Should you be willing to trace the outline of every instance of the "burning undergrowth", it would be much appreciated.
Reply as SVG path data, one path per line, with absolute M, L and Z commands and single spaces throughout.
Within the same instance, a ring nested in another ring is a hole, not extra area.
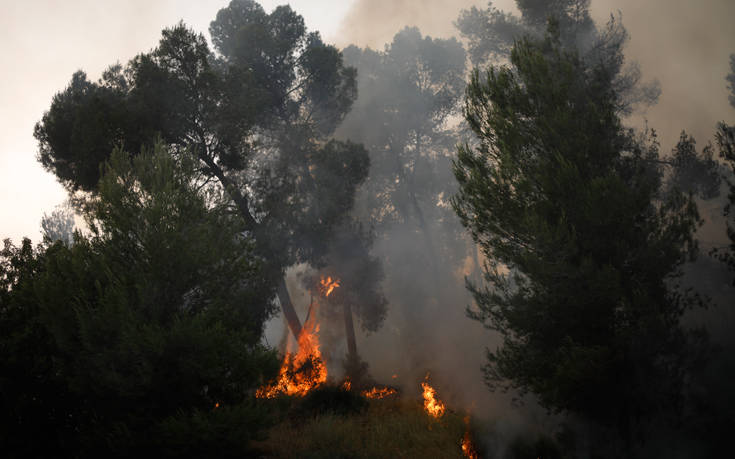
M 395 426 L 394 430 L 404 428 L 417 430 L 406 433 L 407 438 L 429 437 L 422 440 L 436 446 L 437 438 L 451 437 L 450 447 L 440 453 L 428 447 L 424 455 L 446 457 L 479 457 L 471 440 L 468 422 L 449 409 L 431 384 L 428 372 L 423 382 L 417 381 L 407 393 L 397 386 L 376 384 L 367 373 L 367 364 L 359 358 L 353 346 L 342 363 L 343 376 L 340 381 L 331 374 L 321 349 L 319 314 L 321 306 L 328 303 L 332 295 L 341 285 L 339 278 L 322 275 L 309 291 L 310 297 L 306 318 L 297 341 L 292 341 L 286 351 L 277 377 L 257 390 L 256 397 L 266 403 L 273 399 L 282 421 L 270 434 L 279 439 L 276 443 L 270 441 L 261 446 L 268 451 L 268 457 L 290 457 L 299 452 L 298 456 L 309 457 L 300 452 L 319 449 L 312 443 L 326 433 L 306 432 L 311 429 L 321 429 L 324 423 L 332 425 L 335 417 L 342 418 L 342 425 L 356 424 L 352 432 L 339 434 L 339 428 L 331 433 L 335 436 L 325 443 L 330 444 L 360 434 L 350 445 L 365 444 L 372 436 L 384 434 L 394 436 L 394 432 L 383 430 L 385 418 L 402 422 L 404 427 Z M 425 447 L 417 441 L 394 446 L 394 455 L 404 455 L 403 450 L 415 455 Z M 311 446 L 293 445 L 285 450 L 281 448 L 296 439 Z M 360 455 L 368 449 L 363 448 L 361 453 L 345 453 L 350 457 L 372 457 Z M 385 445 L 388 439 L 380 439 L 374 444 Z M 394 374 L 392 378 L 395 382 L 398 376 Z M 368 427 L 375 423 L 381 426 Z
M 298 457 L 310 458 L 337 457 L 365 458 L 382 457 L 479 457 L 464 455 L 461 441 L 469 435 L 461 415 L 449 409 L 438 419 L 426 413 L 419 395 L 410 397 L 405 394 L 376 399 L 368 399 L 356 390 L 346 390 L 341 386 L 327 384 L 312 391 L 304 397 L 287 397 L 293 404 L 291 409 L 284 411 L 280 421 L 268 431 L 268 438 L 253 445 L 263 457 L 275 458 Z M 277 400 L 262 400 L 262 402 L 278 405 Z

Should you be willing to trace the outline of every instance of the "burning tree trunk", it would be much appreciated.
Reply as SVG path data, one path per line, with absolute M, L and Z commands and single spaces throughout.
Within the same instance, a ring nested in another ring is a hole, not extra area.
M 288 314 L 284 314 L 294 335 L 298 338 L 298 350 L 294 353 L 286 353 L 278 376 L 275 381 L 263 386 L 256 391 L 256 398 L 272 398 L 282 394 L 289 395 L 304 396 L 311 390 L 325 382 L 328 374 L 326 366 L 322 360 L 318 336 L 319 326 L 317 319 L 317 311 L 318 303 L 313 297 L 302 328 L 294 311 L 292 318 L 296 318 L 293 322 L 289 320 Z M 339 280 L 329 277 L 326 279 L 322 278 L 318 286 L 318 290 L 325 298 L 329 296 L 335 288 L 339 287 Z M 282 292 L 288 295 L 284 281 L 279 287 L 279 298 Z M 298 325 L 298 329 L 291 325 Z

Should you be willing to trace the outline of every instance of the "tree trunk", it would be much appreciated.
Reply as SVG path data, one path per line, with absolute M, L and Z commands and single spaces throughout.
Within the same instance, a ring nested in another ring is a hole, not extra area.
M 242 195 L 233 182 L 225 175 L 223 170 L 216 163 L 206 152 L 201 152 L 199 156 L 202 161 L 207 165 L 220 182 L 220 183 L 233 200 L 238 208 L 240 214 L 244 220 L 248 228 L 256 234 L 258 233 L 259 225 L 257 221 L 251 215 L 246 197 Z M 290 330 L 296 339 L 297 347 L 302 328 L 301 324 L 290 298 L 284 277 L 280 281 L 277 291 L 277 295 Z
M 297 344 L 302 331 L 302 327 L 289 295 L 284 276 L 279 283 L 277 293 L 283 312 L 289 328 L 296 339 Z
M 348 356 L 351 358 L 357 358 L 357 353 L 355 332 L 354 328 L 353 319 L 351 308 L 349 304 L 345 303 L 343 306 L 344 311 L 345 331 L 347 341 L 348 351 Z
M 415 175 L 421 154 L 421 132 L 417 130 L 416 135 L 415 150 L 416 148 L 414 170 L 411 171 L 407 189 L 408 193 L 409 201 L 412 206 L 420 228 L 423 235 L 427 254 L 427 258 L 428 264 L 431 269 L 432 281 L 437 285 L 440 280 L 436 263 L 436 255 L 434 243 L 428 226 L 421 208 L 416 197 L 415 188 Z

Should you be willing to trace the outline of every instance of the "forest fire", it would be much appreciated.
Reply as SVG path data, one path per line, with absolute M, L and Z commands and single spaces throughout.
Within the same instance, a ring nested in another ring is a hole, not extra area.
M 435 389 L 428 382 L 429 375 L 427 373 L 426 380 L 420 384 L 423 389 L 424 407 L 427 413 L 436 418 L 442 417 L 446 408 L 443 402 L 438 399 Z
M 364 390 L 360 393 L 366 398 L 373 399 L 382 399 L 397 394 L 397 391 L 395 389 L 388 387 L 384 387 L 380 388 L 378 387 L 374 387 L 368 390 Z
M 378 387 L 376 386 L 372 388 L 360 391 L 360 395 L 366 398 L 371 399 L 382 399 L 394 395 L 398 394 L 397 390 L 393 388 L 387 387 Z M 346 391 L 350 391 L 352 388 L 352 381 L 348 378 L 341 384 L 341 388 Z
M 327 368 L 322 359 L 318 337 L 319 325 L 316 321 L 316 303 L 312 302 L 304 325 L 298 340 L 298 351 L 294 353 L 287 353 L 279 371 L 279 375 L 273 383 L 259 388 L 256 392 L 256 398 L 273 398 L 279 395 L 304 396 L 312 389 L 326 382 L 328 373 Z M 339 284 L 339 279 L 328 277 L 326 279 L 322 277 L 318 287 L 320 292 L 327 298 Z
M 461 447 L 463 454 L 467 457 L 471 459 L 479 459 L 479 456 L 472 442 L 469 426 L 469 416 L 464 417 L 464 421 L 467 427 L 466 428 L 465 433 L 461 441 Z
M 319 325 L 311 330 L 306 325 L 299 339 L 299 351 L 295 354 L 287 352 L 275 383 L 259 388 L 256 392 L 256 398 L 273 398 L 279 395 L 291 395 L 304 396 L 312 389 L 324 383 L 327 378 L 327 369 L 321 358 L 321 353 L 319 347 L 318 335 Z
M 324 294 L 325 297 L 328 297 L 332 293 L 334 289 L 340 286 L 340 280 L 336 278 L 332 279 L 330 275 L 326 279 L 322 276 L 320 282 L 320 292 Z

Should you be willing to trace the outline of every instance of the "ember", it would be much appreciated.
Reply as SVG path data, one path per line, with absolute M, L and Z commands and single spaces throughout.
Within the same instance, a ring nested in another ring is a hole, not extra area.
M 445 405 L 437 396 L 436 391 L 428 382 L 429 375 L 427 373 L 426 381 L 421 383 L 423 389 L 424 407 L 428 414 L 436 418 L 442 417 L 445 411 Z
M 395 389 L 388 387 L 378 388 L 380 387 L 374 387 L 371 389 L 362 391 L 361 393 L 364 397 L 372 399 L 380 399 L 397 394 L 397 391 Z
M 322 275 L 320 282 L 320 290 L 327 298 L 332 293 L 334 289 L 340 286 L 340 282 L 338 278 L 332 279 L 330 275 L 325 279 Z

